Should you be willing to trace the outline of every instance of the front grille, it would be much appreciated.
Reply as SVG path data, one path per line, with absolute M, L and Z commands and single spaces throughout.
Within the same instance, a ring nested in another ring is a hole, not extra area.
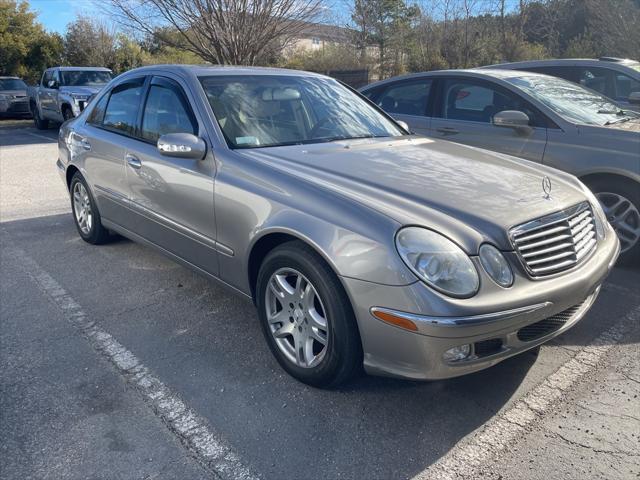
M 558 330 L 569 321 L 570 321 L 583 304 L 585 302 L 582 302 L 550 317 L 524 327 L 517 332 L 518 339 L 523 342 L 528 342 L 536 340 Z
M 493 339 L 485 340 L 474 343 L 474 352 L 476 356 L 480 358 L 499 353 L 502 349 L 503 344 L 502 339 L 496 338 Z
M 510 230 L 510 236 L 513 244 L 524 266 L 531 276 L 545 276 L 571 268 L 589 255 L 597 246 L 595 221 L 589 202 L 584 202 L 569 209 L 531 221 Z
M 29 106 L 27 102 L 17 102 L 10 104 L 10 105 L 7 111 L 7 112 L 14 113 L 28 113 L 29 111 Z

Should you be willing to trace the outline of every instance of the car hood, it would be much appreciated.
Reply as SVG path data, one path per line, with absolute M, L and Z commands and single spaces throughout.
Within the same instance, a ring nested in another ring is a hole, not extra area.
M 94 94 L 99 92 L 104 86 L 97 87 L 91 86 L 63 86 L 59 88 L 61 92 L 69 94 L 84 95 L 90 96 Z
M 586 198 L 579 183 L 570 175 L 547 167 L 493 152 L 448 142 L 418 137 L 406 137 L 397 140 L 383 139 L 355 140 L 331 143 L 244 150 L 241 154 L 268 162 L 275 167 L 353 199 L 390 217 L 403 225 L 420 225 L 443 232 L 459 243 L 469 254 L 475 254 L 482 241 L 488 241 L 507 251 L 512 249 L 507 232 L 511 227 L 579 203 Z M 543 175 L 550 176 L 552 189 L 550 197 L 544 194 L 542 187 Z

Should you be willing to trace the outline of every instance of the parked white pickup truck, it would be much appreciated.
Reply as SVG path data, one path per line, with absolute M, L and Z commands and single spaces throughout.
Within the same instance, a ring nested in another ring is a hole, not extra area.
M 59 123 L 75 117 L 82 111 L 92 95 L 100 91 L 113 77 L 112 71 L 102 67 L 54 67 L 46 70 L 43 74 L 39 85 L 29 90 L 29 102 L 35 125 L 39 129 L 46 129 L 50 121 Z

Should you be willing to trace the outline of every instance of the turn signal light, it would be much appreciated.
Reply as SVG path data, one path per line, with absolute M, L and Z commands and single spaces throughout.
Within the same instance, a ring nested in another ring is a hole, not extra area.
M 386 323 L 405 329 L 411 331 L 418 331 L 417 325 L 409 319 L 390 313 L 386 311 L 378 310 L 373 310 L 372 313 L 375 317 L 381 320 Z

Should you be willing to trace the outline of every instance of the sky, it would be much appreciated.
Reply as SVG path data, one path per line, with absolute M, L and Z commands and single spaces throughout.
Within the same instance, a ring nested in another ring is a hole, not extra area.
M 37 20 L 50 32 L 57 32 L 61 34 L 65 33 L 67 24 L 74 20 L 79 13 L 85 15 L 92 17 L 98 17 L 102 16 L 106 23 L 110 21 L 109 17 L 104 13 L 105 9 L 100 7 L 101 0 L 28 0 L 31 10 L 39 13 Z M 331 9 L 334 14 L 344 14 L 347 10 L 345 0 L 326 0 L 327 5 L 331 5 Z
M 37 20 L 50 32 L 57 32 L 63 34 L 66 30 L 66 25 L 70 22 L 74 20 L 79 13 L 86 14 L 93 17 L 101 15 L 99 4 L 99 0 L 29 0 L 30 9 L 39 13 Z M 109 19 L 105 15 L 105 20 Z

